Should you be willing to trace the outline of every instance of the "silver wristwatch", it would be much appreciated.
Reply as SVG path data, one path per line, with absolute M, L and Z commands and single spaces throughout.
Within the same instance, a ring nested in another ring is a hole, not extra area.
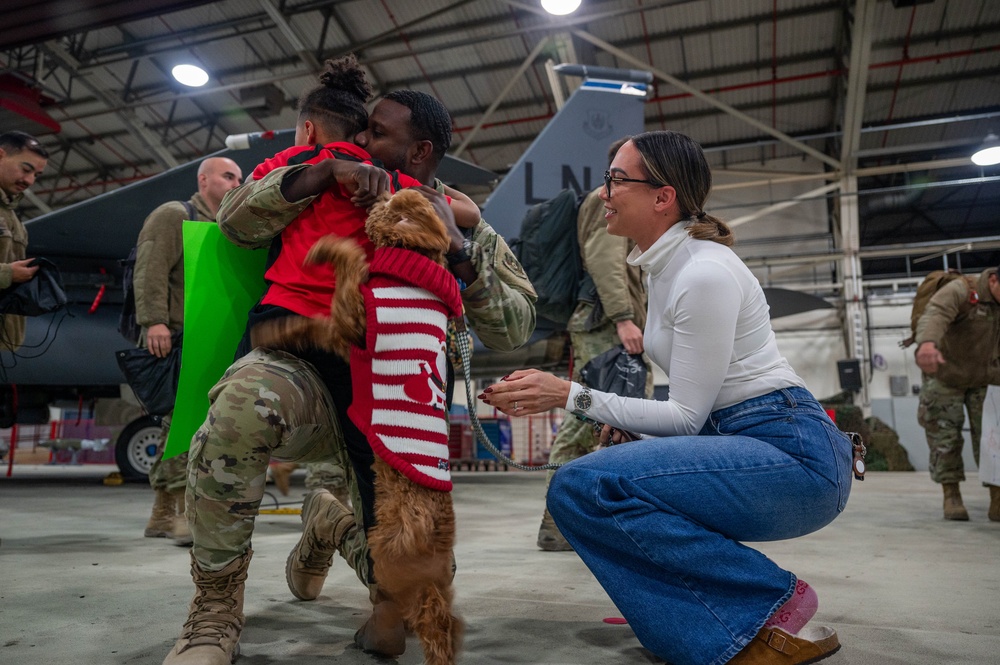
M 574 406 L 576 411 L 585 412 L 591 408 L 593 404 L 592 395 L 590 390 L 588 387 L 584 386 L 582 390 L 578 393 L 574 399 Z

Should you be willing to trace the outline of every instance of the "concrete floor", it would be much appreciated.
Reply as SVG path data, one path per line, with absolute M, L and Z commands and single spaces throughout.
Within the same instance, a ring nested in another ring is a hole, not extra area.
M 145 485 L 104 486 L 100 481 L 113 467 L 18 466 L 12 478 L 0 479 L 0 664 L 160 664 L 180 630 L 192 591 L 186 551 L 164 540 L 141 537 L 153 497 Z M 941 520 L 941 491 L 922 473 L 870 473 L 866 482 L 856 484 L 848 508 L 835 523 L 810 537 L 760 546 L 770 557 L 799 574 L 819 591 L 820 609 L 815 621 L 836 627 L 844 649 L 825 661 L 831 665 L 967 665 L 1000 663 L 1000 524 L 987 521 L 988 494 L 976 481 L 962 484 L 971 522 Z M 456 475 L 455 498 L 459 527 L 456 607 L 467 623 L 462 664 L 496 663 L 606 665 L 661 662 L 640 646 L 628 626 L 606 624 L 603 619 L 620 615 L 575 553 L 540 553 L 534 545 L 544 494 L 544 474 L 516 472 L 461 472 Z M 367 593 L 338 558 L 319 600 L 297 602 L 286 589 L 282 565 L 301 528 L 297 515 L 263 515 L 258 521 L 246 598 L 247 623 L 242 636 L 242 665 L 392 663 L 362 653 L 352 645 L 352 636 L 367 614 Z M 399 665 L 421 664 L 419 645 L 412 638 Z M 294 477 L 292 500 L 304 494 L 301 475 Z

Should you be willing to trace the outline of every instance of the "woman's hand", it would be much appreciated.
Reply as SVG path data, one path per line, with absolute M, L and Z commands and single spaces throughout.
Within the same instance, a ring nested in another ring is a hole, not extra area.
M 486 404 L 492 406 L 506 415 L 521 416 L 545 412 L 555 408 L 563 408 L 569 396 L 571 383 L 548 373 L 533 369 L 516 371 L 505 377 L 501 381 L 486 388 L 478 397 Z
M 599 436 L 599 443 L 601 447 L 634 441 L 641 438 L 635 433 L 613 427 L 609 425 L 604 425 Z

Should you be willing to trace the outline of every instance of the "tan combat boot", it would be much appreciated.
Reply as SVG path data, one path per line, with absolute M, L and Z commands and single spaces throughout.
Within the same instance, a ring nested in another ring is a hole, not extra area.
M 371 601 L 373 606 L 372 613 L 364 625 L 355 633 L 354 640 L 355 644 L 364 651 L 392 658 L 400 656 L 405 652 L 406 630 L 401 611 L 397 604 L 392 601 L 375 587 L 371 587 Z
M 162 665 L 231 665 L 239 655 L 239 639 L 245 620 L 243 612 L 245 583 L 252 550 L 248 549 L 245 554 L 218 572 L 203 571 L 193 559 L 191 569 L 196 589 L 182 634 L 164 660 Z
M 573 547 L 568 542 L 559 530 L 547 508 L 544 512 L 537 539 L 537 546 L 544 551 L 573 551 Z
M 949 520 L 968 521 L 969 517 L 967 510 L 964 506 L 960 492 L 958 483 L 942 483 L 944 495 L 944 518 Z
M 179 546 L 186 547 L 190 547 L 193 542 L 193 537 L 186 518 L 185 505 L 185 490 L 173 493 L 172 497 L 176 500 L 177 513 L 173 519 L 173 526 L 172 531 L 174 543 Z
M 345 483 L 333 486 L 328 485 L 324 488 L 331 492 L 338 501 L 346 507 L 351 507 L 351 499 L 348 485 L 345 480 Z
M 144 537 L 168 537 L 172 536 L 173 520 L 175 513 L 175 504 L 173 496 L 164 489 L 156 489 L 151 515 L 144 532 Z
M 1000 522 L 1000 486 L 991 485 L 989 486 L 990 498 L 990 504 L 988 512 L 988 517 L 990 521 Z
M 320 594 L 337 548 L 348 529 L 355 525 L 354 514 L 325 489 L 316 489 L 309 493 L 304 500 L 302 509 L 303 533 L 298 542 L 289 555 L 286 562 L 286 580 L 292 595 L 302 600 L 313 600 Z
M 278 462 L 270 466 L 271 476 L 276 487 L 282 495 L 287 496 L 290 490 L 290 478 L 292 473 L 299 465 L 295 463 L 285 462 Z

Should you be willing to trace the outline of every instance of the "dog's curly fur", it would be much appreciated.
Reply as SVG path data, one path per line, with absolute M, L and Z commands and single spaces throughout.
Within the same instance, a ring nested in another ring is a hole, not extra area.
M 376 614 L 361 632 L 364 648 L 375 648 L 385 637 L 372 634 L 380 616 L 398 616 L 420 639 L 427 665 L 454 665 L 461 643 L 463 624 L 452 612 L 452 555 L 455 539 L 455 521 L 451 494 L 418 485 L 376 457 L 375 502 L 376 525 L 368 534 L 378 592 Z M 363 345 L 366 329 L 363 296 L 359 288 L 368 278 L 365 252 L 350 239 L 330 236 L 318 241 L 306 258 L 311 263 L 328 262 L 334 267 L 337 282 L 329 319 L 294 317 L 260 323 L 253 332 L 254 345 L 292 349 L 315 345 L 349 359 L 351 345 Z M 444 225 L 429 202 L 415 190 L 403 190 L 373 205 L 366 223 L 366 232 L 376 247 L 391 246 L 418 251 L 443 266 L 450 241 Z

